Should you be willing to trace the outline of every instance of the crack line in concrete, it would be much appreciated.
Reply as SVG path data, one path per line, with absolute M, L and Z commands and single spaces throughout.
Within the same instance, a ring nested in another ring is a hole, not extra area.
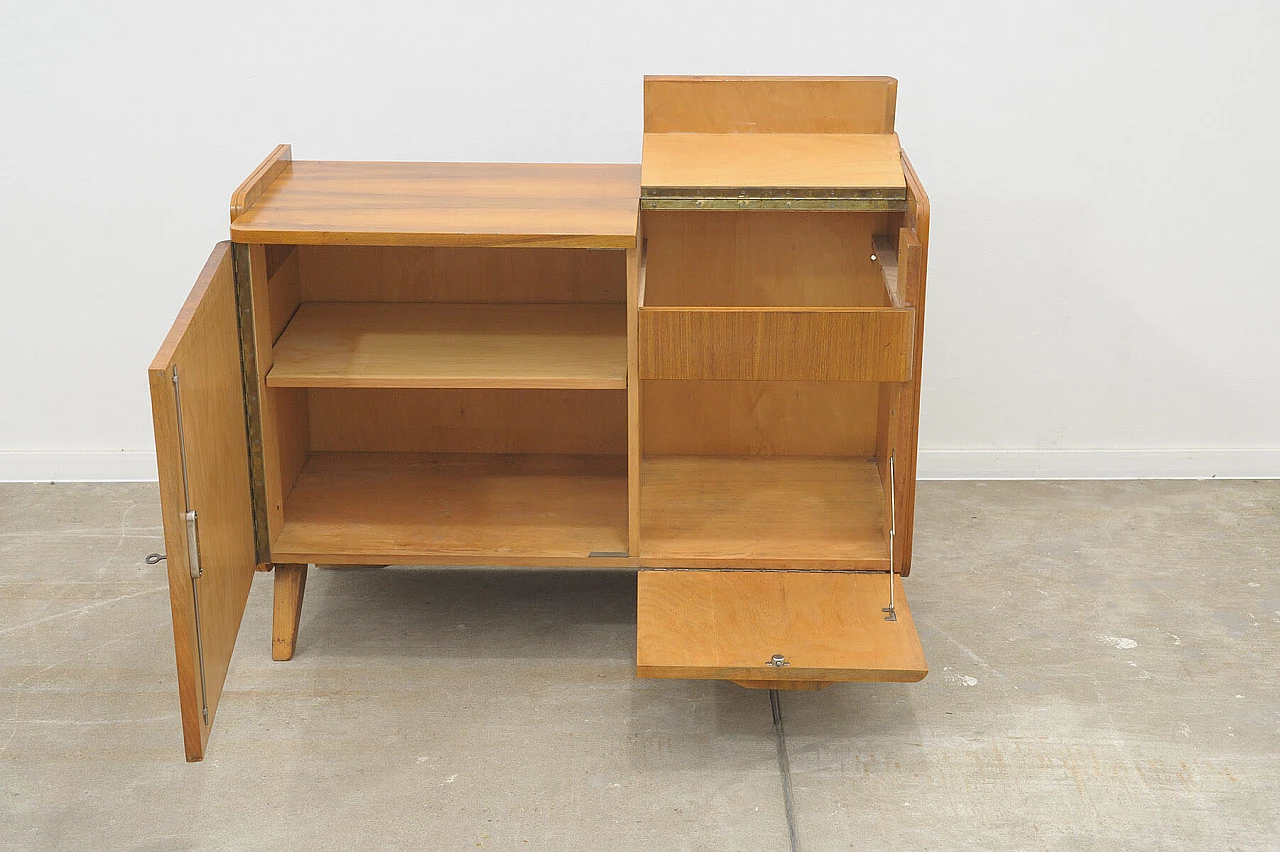
M 0 635 L 30 628 L 54 620 L 72 615 L 85 614 L 100 607 L 164 590 L 168 588 L 167 584 L 99 601 L 46 616 L 24 623 L 0 629 Z

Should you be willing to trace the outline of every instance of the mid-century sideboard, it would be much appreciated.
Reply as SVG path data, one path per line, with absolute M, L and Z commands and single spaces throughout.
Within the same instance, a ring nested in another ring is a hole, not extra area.
M 897 82 L 891 78 L 646 77 L 642 165 L 299 162 L 281 145 L 236 189 L 231 202 L 231 242 L 218 243 L 150 369 L 183 730 L 188 760 L 202 759 L 255 571 L 274 571 L 273 658 L 292 658 L 309 564 L 479 565 L 637 571 L 637 673 L 640 677 L 722 679 L 757 688 L 815 689 L 840 681 L 917 681 L 928 672 L 901 582 L 910 570 L 929 211 L 927 198 L 894 133 Z

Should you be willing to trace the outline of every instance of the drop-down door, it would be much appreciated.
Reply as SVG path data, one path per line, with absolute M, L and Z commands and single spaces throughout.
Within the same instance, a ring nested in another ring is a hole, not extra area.
M 920 681 L 927 673 L 927 665 L 899 577 L 893 575 L 896 620 L 887 620 L 884 609 L 889 603 L 889 574 L 816 571 L 681 570 L 641 570 L 638 575 L 637 672 L 640 677 L 732 680 L 745 686 L 779 688 L 816 688 L 840 681 Z

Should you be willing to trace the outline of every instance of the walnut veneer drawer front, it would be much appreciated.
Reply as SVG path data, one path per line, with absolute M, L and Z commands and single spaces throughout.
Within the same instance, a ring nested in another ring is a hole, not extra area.
M 645 307 L 640 309 L 640 376 L 644 379 L 686 379 L 905 382 L 911 380 L 915 321 L 913 308 L 821 308 L 817 309 Z

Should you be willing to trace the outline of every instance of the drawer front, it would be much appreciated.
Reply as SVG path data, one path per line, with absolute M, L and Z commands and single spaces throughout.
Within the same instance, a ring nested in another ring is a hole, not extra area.
M 915 320 L 913 308 L 841 308 L 821 309 L 645 307 L 640 309 L 640 376 L 644 379 L 687 379 L 905 382 L 912 377 Z

